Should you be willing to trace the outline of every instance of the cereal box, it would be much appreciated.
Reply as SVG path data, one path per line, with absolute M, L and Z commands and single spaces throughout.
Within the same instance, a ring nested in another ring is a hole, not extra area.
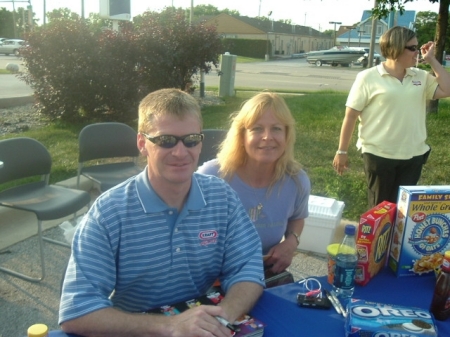
M 357 246 L 358 262 L 355 275 L 355 282 L 360 285 L 365 285 L 379 272 L 381 268 L 385 266 L 386 259 L 388 252 L 393 224 L 395 218 L 396 204 L 384 201 L 362 215 L 360 219 L 356 241 Z
M 384 336 L 413 337 L 425 336 L 434 337 L 438 336 L 437 328 L 433 319 L 429 311 L 419 308 L 394 305 L 371 302 L 359 299 L 351 299 L 347 306 L 348 312 L 345 324 L 345 333 L 346 337 Z
M 445 251 L 450 249 L 450 186 L 400 186 L 397 206 L 397 215 L 392 238 L 388 264 L 397 276 L 434 275 L 434 271 L 440 267 Z

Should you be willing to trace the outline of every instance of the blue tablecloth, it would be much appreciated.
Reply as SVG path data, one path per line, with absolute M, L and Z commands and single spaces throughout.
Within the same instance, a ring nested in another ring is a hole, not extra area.
M 256 317 L 268 324 L 263 337 L 296 336 L 315 337 L 313 336 L 341 337 L 345 336 L 343 316 L 337 314 L 333 308 L 329 310 L 322 310 L 299 307 L 296 303 L 296 296 L 301 287 L 296 283 L 265 290 L 261 298 L 251 313 Z M 353 297 L 382 303 L 417 307 L 428 310 L 432 298 L 435 282 L 435 276 L 418 276 L 397 278 L 390 270 L 385 269 L 364 287 L 357 286 Z M 450 336 L 450 322 L 444 322 L 436 321 L 439 336 Z M 60 331 L 51 331 L 49 337 L 77 337 L 74 335 L 67 335 Z M 327 282 L 325 277 L 318 277 L 324 288 L 331 290 L 331 286 Z
M 345 336 L 344 324 L 345 320 L 343 316 L 339 315 L 333 308 L 329 310 L 322 310 L 299 307 L 296 303 L 296 296 L 300 288 L 299 284 L 289 284 L 289 285 L 267 289 L 252 311 L 252 315 L 259 318 L 267 324 L 263 337 L 288 336 L 300 336 L 311 337 L 315 336 L 340 337 Z M 432 276 L 419 276 L 398 278 L 387 268 L 377 275 L 365 286 L 356 286 L 353 297 L 381 303 L 417 307 L 428 310 L 432 299 L 436 278 Z M 444 322 L 436 321 L 439 336 L 450 336 L 450 322 Z M 325 276 L 319 278 L 324 288 L 331 290 L 331 286 L 327 282 Z

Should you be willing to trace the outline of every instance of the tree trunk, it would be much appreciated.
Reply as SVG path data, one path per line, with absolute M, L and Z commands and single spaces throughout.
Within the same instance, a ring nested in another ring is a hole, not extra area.
M 450 0 L 440 0 L 440 5 L 439 10 L 436 27 L 435 41 L 436 45 L 436 50 L 435 55 L 437 60 L 442 64 L 443 62 L 443 55 L 445 48 L 445 40 L 448 23 L 449 12 L 449 8 Z M 438 111 L 439 100 L 432 100 L 427 103 L 427 113 L 437 113 Z

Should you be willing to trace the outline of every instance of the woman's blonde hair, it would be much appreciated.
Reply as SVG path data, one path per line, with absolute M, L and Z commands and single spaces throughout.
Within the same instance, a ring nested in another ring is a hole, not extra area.
M 416 37 L 416 33 L 412 30 L 405 27 L 396 26 L 386 31 L 380 38 L 379 43 L 380 49 L 382 56 L 388 59 L 396 60 L 404 51 L 405 47 L 410 40 Z
M 222 178 L 226 180 L 230 180 L 238 168 L 245 164 L 248 157 L 244 145 L 245 130 L 251 128 L 267 109 L 271 109 L 274 113 L 276 118 L 286 127 L 286 147 L 284 152 L 280 158 L 276 162 L 274 175 L 270 185 L 272 186 L 278 180 L 283 179 L 285 175 L 292 176 L 296 176 L 302 167 L 294 158 L 294 146 L 296 138 L 295 129 L 295 120 L 290 111 L 283 98 L 277 94 L 269 92 L 264 92 L 256 95 L 244 102 L 240 110 L 231 115 L 231 126 L 224 140 L 219 147 L 219 151 L 217 156 L 220 168 L 219 172 Z

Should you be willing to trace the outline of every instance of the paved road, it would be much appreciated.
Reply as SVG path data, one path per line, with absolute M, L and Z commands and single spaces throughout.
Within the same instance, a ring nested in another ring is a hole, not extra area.
M 238 63 L 236 66 L 235 87 L 266 89 L 289 90 L 330 90 L 349 91 L 357 73 L 363 69 L 359 67 L 346 68 L 326 66 L 318 67 L 307 64 L 305 59 L 289 59 L 276 61 L 249 63 Z M 205 76 L 205 86 L 219 86 L 219 78 L 215 72 Z
M 235 88 L 275 89 L 280 90 L 296 90 L 300 91 L 309 90 L 329 90 L 348 91 L 353 83 L 356 75 L 362 68 L 358 67 L 347 68 L 326 66 L 318 67 L 307 64 L 305 59 L 288 59 L 266 62 L 244 63 L 237 64 L 235 78 Z M 0 75 L 0 98 L 27 96 L 31 95 L 32 91 L 25 83 L 21 81 L 14 75 Z M 219 86 L 220 79 L 217 72 L 213 71 L 205 77 L 205 86 Z M 7 63 L 15 63 L 21 66 L 21 60 L 14 56 L 0 56 L 0 68 L 5 69 Z

